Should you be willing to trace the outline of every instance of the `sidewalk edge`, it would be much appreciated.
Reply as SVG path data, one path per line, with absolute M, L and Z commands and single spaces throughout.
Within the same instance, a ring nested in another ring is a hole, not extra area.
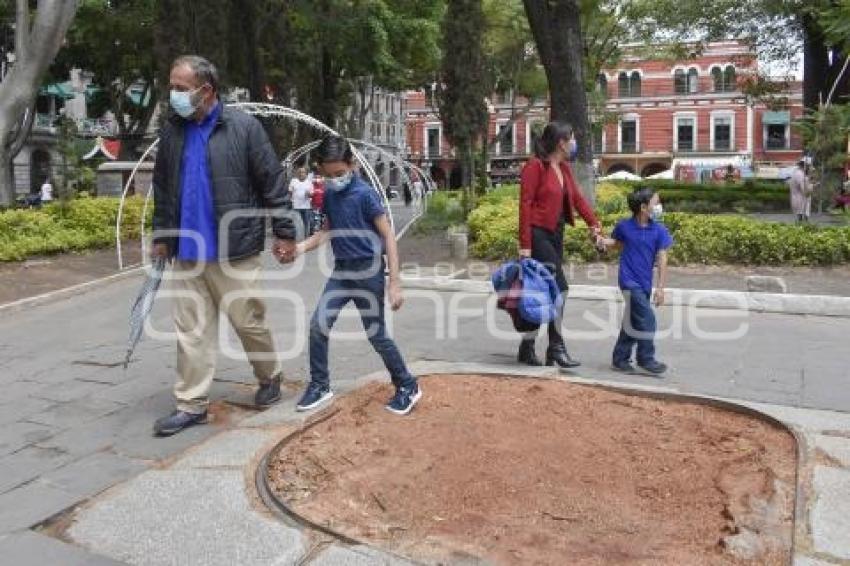
M 118 273 L 83 283 L 64 288 L 0 305 L 0 314 L 5 314 L 18 311 L 26 308 L 38 306 L 73 296 L 91 291 L 103 285 L 122 280 L 137 274 L 144 270 L 144 266 L 138 266 Z
M 720 290 L 666 289 L 666 305 L 696 308 L 734 310 L 764 313 L 822 316 L 850 318 L 850 297 L 819 295 L 776 294 Z M 460 292 L 474 294 L 489 294 L 494 292 L 490 281 L 453 279 L 445 277 L 421 277 L 401 276 L 404 288 L 445 292 Z M 571 285 L 569 295 L 570 300 L 603 301 L 623 301 L 619 288 L 609 286 Z

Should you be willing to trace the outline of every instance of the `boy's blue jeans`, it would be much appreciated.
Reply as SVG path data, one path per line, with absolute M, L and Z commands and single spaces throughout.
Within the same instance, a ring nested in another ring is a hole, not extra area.
M 336 260 L 333 272 L 324 289 L 310 323 L 309 347 L 311 378 L 312 383 L 327 387 L 330 383 L 328 363 L 329 334 L 341 311 L 351 300 L 360 312 L 362 323 L 372 346 L 381 357 L 395 386 L 409 388 L 415 385 L 416 381 L 407 368 L 400 352 L 387 331 L 385 316 L 385 287 L 384 264 L 382 260 L 369 258 L 364 260 Z
M 656 319 L 651 304 L 651 293 L 638 289 L 631 290 L 625 289 L 623 291 L 626 305 L 622 327 L 613 354 L 613 362 L 617 364 L 631 361 L 632 349 L 637 345 L 637 365 L 644 365 L 655 360 L 654 336 L 657 329 Z

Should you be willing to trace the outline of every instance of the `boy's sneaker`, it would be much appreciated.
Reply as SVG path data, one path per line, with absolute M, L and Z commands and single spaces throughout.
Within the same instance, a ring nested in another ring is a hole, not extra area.
M 333 396 L 333 392 L 326 386 L 310 383 L 302 397 L 298 402 L 296 406 L 296 411 L 307 411 L 313 409 L 330 400 Z
M 633 365 L 627 360 L 626 361 L 614 362 L 612 365 L 612 370 L 623 373 L 634 373 L 635 369 Z
M 399 415 L 407 415 L 421 398 L 422 394 L 421 390 L 417 384 L 412 387 L 401 387 L 397 388 L 395 395 L 386 406 L 387 410 Z
M 667 371 L 667 366 L 664 364 L 655 360 L 653 360 L 644 364 L 639 364 L 640 368 L 649 373 L 657 376 L 662 374 Z

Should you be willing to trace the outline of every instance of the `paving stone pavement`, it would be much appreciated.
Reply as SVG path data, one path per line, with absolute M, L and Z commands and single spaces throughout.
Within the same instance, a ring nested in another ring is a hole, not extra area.
M 812 511 L 812 527 L 815 550 L 821 553 L 845 560 L 850 560 L 850 469 L 819 466 L 815 470 L 813 486 L 814 490 L 814 505 Z
M 343 546 L 335 544 L 325 549 L 308 562 L 310 566 L 413 566 L 414 563 L 403 559 L 393 557 L 367 547 L 355 547 Z
M 65 543 L 48 536 L 30 531 L 25 531 L 0 537 L 0 563 L 11 566 L 45 566 L 50 565 L 73 566 L 118 566 L 124 563 L 94 555 L 73 545 Z
M 181 470 L 150 470 L 134 479 L 78 517 L 68 533 L 72 538 L 97 552 L 134 565 L 188 565 L 225 566 L 242 565 L 273 566 L 295 564 L 305 551 L 303 538 L 300 531 L 253 509 L 246 493 L 246 480 L 242 470 L 224 469 L 185 469 Z

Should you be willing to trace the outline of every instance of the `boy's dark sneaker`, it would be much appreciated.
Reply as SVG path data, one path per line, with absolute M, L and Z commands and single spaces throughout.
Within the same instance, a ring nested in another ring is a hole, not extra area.
M 421 390 L 417 384 L 411 387 L 398 387 L 395 394 L 386 406 L 387 410 L 399 415 L 407 415 L 413 408 L 422 396 Z
M 277 402 L 281 399 L 281 392 L 280 388 L 281 378 L 279 375 L 268 382 L 260 385 L 255 395 L 255 405 L 259 407 L 267 407 Z
M 635 369 L 633 365 L 628 361 L 623 361 L 619 362 L 614 362 L 612 365 L 612 369 L 619 372 L 626 373 L 634 373 Z
M 644 364 L 638 364 L 640 368 L 649 373 L 653 375 L 660 375 L 667 371 L 667 365 L 654 360 Z
M 316 408 L 331 399 L 334 394 L 328 387 L 321 385 L 310 383 L 302 397 L 298 402 L 296 406 L 296 411 L 307 411 Z
M 207 424 L 207 412 L 200 413 L 196 414 L 178 410 L 175 410 L 171 415 L 157 419 L 154 425 L 154 432 L 156 436 L 170 436 L 184 429 L 197 424 Z

